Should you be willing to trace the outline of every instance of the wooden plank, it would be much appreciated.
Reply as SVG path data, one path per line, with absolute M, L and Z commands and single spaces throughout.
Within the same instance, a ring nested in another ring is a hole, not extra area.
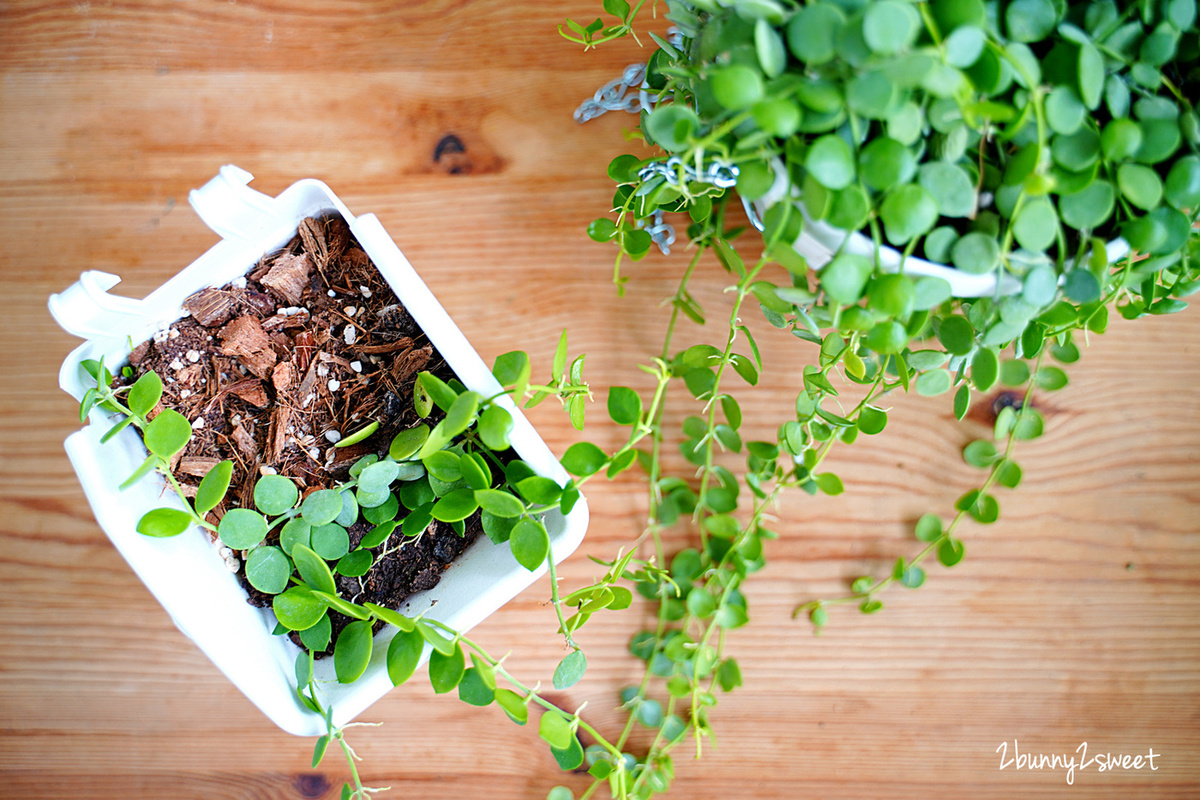
M 216 241 L 186 206 L 186 193 L 231 161 L 256 172 L 255 187 L 273 195 L 303 176 L 327 180 L 356 213 L 375 212 L 483 356 L 526 348 L 543 374 L 564 326 L 597 391 L 587 437 L 611 448 L 623 434 L 604 419 L 604 386 L 649 386 L 635 365 L 654 356 L 669 312 L 663 305 L 686 262 L 681 252 L 628 265 L 628 294 L 619 300 L 611 283 L 613 253 L 582 234 L 612 196 L 603 168 L 613 156 L 639 146 L 620 136 L 631 120 L 613 115 L 579 128 L 569 117 L 576 104 L 638 54 L 632 46 L 583 55 L 557 39 L 552 27 L 568 12 L 587 18 L 593 7 L 539 2 L 514 10 L 497 2 L 184 4 L 145 0 L 111 5 L 8 2 L 0 11 L 0 218 L 15 233 L 0 251 L 8 323 L 0 335 L 0 635 L 0 781 L 13 797 L 334 797 L 347 768 L 334 757 L 313 771 L 309 743 L 275 730 L 172 625 L 93 522 L 60 444 L 77 426 L 71 400 L 57 390 L 57 366 L 75 342 L 55 328 L 44 299 L 90 268 L 117 272 L 131 297 L 150 291 Z M 1194 797 L 1200 789 L 1200 634 L 1193 611 L 1200 580 L 1200 364 L 1194 357 L 1200 319 L 1191 309 L 1175 317 L 1112 325 L 1070 370 L 1071 386 L 1045 399 L 1048 436 L 1019 450 L 1026 486 L 1004 496 L 1000 523 L 966 531 L 968 558 L 951 571 L 932 566 L 927 587 L 890 592 L 879 616 L 840 610 L 819 638 L 790 614 L 799 602 L 844 592 L 848 580 L 918 551 L 910 525 L 927 510 L 944 515 L 978 477 L 958 456 L 962 445 L 988 430 L 985 413 L 952 424 L 946 398 L 896 398 L 888 431 L 832 456 L 849 489 L 841 498 L 788 497 L 778 508 L 769 566 L 747 586 L 753 622 L 729 636 L 746 685 L 722 700 L 714 717 L 718 742 L 697 762 L 679 752 L 674 796 L 696 798 Z M 581 777 L 561 774 L 531 728 L 433 694 L 422 678 L 389 694 L 362 717 L 384 726 L 350 730 L 368 784 L 393 786 L 389 796 L 535 798 L 561 782 L 581 791 Z M 641 676 L 625 645 L 648 618 L 641 606 L 596 617 L 580 636 L 591 665 L 584 681 L 559 697 L 609 733 L 619 728 L 615 693 Z M 562 655 L 543 581 L 472 634 L 523 676 L 546 683 Z M 567 587 L 595 579 L 600 569 L 583 556 L 609 557 L 641 533 L 645 488 L 629 476 L 588 486 L 593 521 L 584 545 L 560 570 Z M 796 372 L 812 352 L 746 312 L 771 370 L 742 396 L 747 438 L 768 438 L 791 405 Z M 1084 740 L 1096 752 L 1162 752 L 1154 772 L 1065 772 L 999 770 L 998 745 L 1016 740 L 1025 753 L 1070 753 Z M 529 414 L 556 453 L 582 438 L 549 402 Z M 728 279 L 706 260 L 699 298 L 719 318 Z M 464 159 L 433 161 L 446 135 L 460 137 Z M 696 406 L 675 396 L 666 417 L 676 427 Z M 718 336 L 712 325 L 685 331 L 698 340 Z M 681 529 L 668 537 L 675 548 L 690 542 Z

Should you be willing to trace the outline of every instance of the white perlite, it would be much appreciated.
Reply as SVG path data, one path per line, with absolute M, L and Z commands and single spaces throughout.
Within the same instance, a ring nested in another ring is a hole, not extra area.
M 353 345 L 356 340 L 357 334 L 355 327 L 352 325 L 347 325 L 344 334 L 344 340 L 347 345 Z
M 335 430 L 328 430 L 324 435 L 327 440 L 331 443 L 335 444 L 340 441 L 342 437 L 339 431 Z
M 192 422 L 192 428 L 197 430 L 202 429 L 205 425 L 205 417 L 199 417 Z
M 172 370 L 179 371 L 183 369 L 185 365 L 183 363 L 179 358 L 175 358 L 170 364 L 169 366 Z
M 350 367 L 353 371 L 357 373 L 361 373 L 363 367 L 361 361 L 357 360 L 350 362 Z
M 201 354 L 197 350 L 191 349 L 186 353 L 186 357 L 188 361 L 192 363 L 196 363 L 200 360 Z
M 336 392 L 340 388 L 341 382 L 335 379 L 331 379 L 328 383 L 328 387 L 330 392 Z

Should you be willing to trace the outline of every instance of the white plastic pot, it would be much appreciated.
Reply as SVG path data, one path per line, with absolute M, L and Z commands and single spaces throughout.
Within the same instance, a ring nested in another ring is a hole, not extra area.
M 1008 296 L 1022 291 L 1022 281 L 1002 269 L 981 275 L 971 273 L 913 256 L 905 258 L 900 251 L 886 245 L 879 250 L 880 268 L 886 272 L 901 272 L 914 277 L 937 277 L 950 284 L 952 296 L 960 298 Z M 803 216 L 804 222 L 801 235 L 792 245 L 804 257 L 812 268 L 820 270 L 840 251 L 875 259 L 876 250 L 874 241 L 858 231 L 848 231 L 809 217 L 802 203 L 796 202 L 796 207 Z M 783 200 L 789 185 L 783 162 L 775 160 L 775 181 L 766 194 L 752 203 L 743 200 L 750 220 L 761 219 L 766 210 Z M 1106 244 L 1107 260 L 1112 263 L 1126 255 L 1129 250 L 1127 242 L 1119 238 Z
M 198 215 L 224 239 L 142 301 L 107 294 L 119 277 L 90 270 L 75 284 L 49 299 L 50 311 L 64 330 L 88 340 L 66 358 L 60 371 L 60 387 L 79 400 L 86 390 L 82 360 L 102 358 L 113 369 L 127 362 L 130 342 L 139 343 L 183 316 L 181 301 L 202 288 L 223 285 L 248 272 L 263 254 L 287 244 L 304 218 L 336 210 L 398 296 L 464 385 L 488 397 L 502 390 L 494 377 L 373 215 L 354 216 L 326 185 L 314 180 L 301 180 L 273 199 L 247 187 L 252 175 L 231 165 L 188 198 Z M 254 608 L 205 533 L 197 527 L 171 539 L 147 538 L 134 530 L 145 511 L 178 501 L 158 478 L 147 478 L 123 492 L 117 487 L 147 456 L 139 435 L 131 428 L 103 445 L 98 440 L 110 425 L 106 412 L 95 409 L 86 427 L 68 437 L 64 445 L 102 530 L 179 626 L 252 702 L 284 730 L 301 736 L 325 733 L 324 721 L 304 708 L 295 697 L 294 660 L 300 651 L 287 637 L 271 635 L 276 623 L 270 610 Z M 398 610 L 408 615 L 424 614 L 462 631 L 469 630 L 534 582 L 546 569 L 531 573 L 515 561 L 507 544 L 497 546 L 482 536 L 447 568 L 436 588 L 410 597 Z M 385 666 L 386 648 L 396 629 L 388 627 L 377 635 L 369 668 L 355 684 L 337 684 L 331 658 L 317 662 L 316 673 L 336 725 L 348 722 L 392 688 Z M 563 483 L 570 477 L 519 410 L 506 397 L 501 399 L 515 420 L 512 442 L 517 454 L 541 474 Z M 587 504 L 581 499 L 568 516 L 552 513 L 545 519 L 556 564 L 569 555 L 583 539 L 588 519 Z

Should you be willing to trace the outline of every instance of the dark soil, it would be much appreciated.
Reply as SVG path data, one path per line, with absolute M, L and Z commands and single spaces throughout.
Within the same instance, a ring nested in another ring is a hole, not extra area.
M 193 495 L 202 477 L 221 459 L 234 463 L 233 479 L 224 503 L 209 515 L 215 524 L 230 507 L 253 507 L 253 486 L 261 475 L 275 473 L 293 478 L 303 495 L 346 481 L 349 468 L 365 454 L 384 455 L 394 435 L 420 422 L 413 408 L 412 391 L 417 374 L 425 369 L 447 381 L 455 377 L 355 240 L 342 218 L 305 219 L 294 239 L 284 248 L 263 258 L 246 277 L 219 289 L 204 289 L 184 302 L 189 315 L 136 348 L 130 357 L 135 376 L 152 369 L 163 379 L 164 391 L 159 409 L 174 408 L 193 423 L 194 437 L 172 466 L 186 493 Z M 339 588 L 347 599 L 397 608 L 410 594 L 435 587 L 444 568 L 474 540 L 481 529 L 478 514 L 467 521 L 464 537 L 437 521 L 422 536 L 382 558 L 361 579 L 338 576 Z M 230 559 L 255 606 L 269 606 L 272 599 L 247 584 L 240 559 Z M 333 445 L 374 421 L 380 428 L 361 443 L 342 448 Z M 372 526 L 361 521 L 349 529 L 352 549 Z M 332 613 L 335 636 L 348 620 Z M 371 551 L 379 559 L 384 547 Z

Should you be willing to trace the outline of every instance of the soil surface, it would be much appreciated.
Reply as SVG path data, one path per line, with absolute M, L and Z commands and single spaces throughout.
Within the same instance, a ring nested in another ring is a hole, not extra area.
M 233 478 L 224 502 L 208 516 L 216 524 L 230 507 L 253 508 L 253 487 L 259 476 L 275 473 L 293 478 L 304 495 L 346 481 L 350 467 L 366 454 L 384 455 L 394 435 L 421 422 L 413 408 L 412 390 L 418 372 L 427 370 L 447 381 L 455 377 L 338 216 L 305 220 L 288 246 L 266 256 L 244 277 L 224 287 L 201 290 L 184 302 L 188 315 L 132 351 L 133 380 L 152 369 L 163 379 L 164 391 L 159 408 L 174 408 L 193 423 L 193 439 L 171 465 L 186 494 L 193 495 L 202 477 L 221 459 L 234 462 Z M 397 608 L 410 594 L 435 587 L 445 567 L 481 533 L 479 514 L 467 520 L 463 537 L 436 520 L 423 535 L 381 558 L 383 547 L 371 551 L 378 560 L 362 578 L 337 576 L 340 591 L 350 600 Z M 230 552 L 226 562 L 236 569 L 253 605 L 269 606 L 272 598 L 255 590 L 245 580 L 240 554 Z M 380 428 L 360 443 L 338 449 L 334 443 L 377 421 Z M 349 529 L 352 550 L 372 526 L 360 520 Z M 331 612 L 335 636 L 349 620 Z

